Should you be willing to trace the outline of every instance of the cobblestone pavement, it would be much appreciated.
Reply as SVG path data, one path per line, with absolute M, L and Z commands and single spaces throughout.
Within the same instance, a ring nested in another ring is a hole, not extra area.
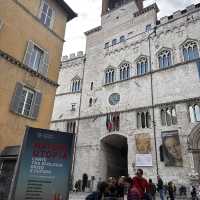
M 85 192 L 85 193 L 80 192 L 74 193 L 76 192 L 72 192 L 71 194 L 70 192 L 69 199 L 70 200 L 85 200 L 85 197 L 90 193 Z M 190 198 L 177 197 L 176 199 L 179 200 L 190 200 Z M 156 200 L 159 200 L 161 198 L 157 197 Z M 126 200 L 126 198 L 124 199 Z

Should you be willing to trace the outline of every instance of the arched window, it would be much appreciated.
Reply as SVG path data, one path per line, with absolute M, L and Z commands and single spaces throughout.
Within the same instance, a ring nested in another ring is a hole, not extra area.
M 116 45 L 117 43 L 117 39 L 113 39 L 112 41 L 112 45 Z
M 177 124 L 177 119 L 175 107 L 173 107 L 169 106 L 171 107 L 162 108 L 161 111 L 161 122 L 162 126 L 167 126 L 165 125 L 169 126 Z
M 151 116 L 149 112 L 150 111 L 145 111 L 143 112 L 138 112 L 137 115 L 137 126 L 138 130 L 140 128 L 150 128 L 151 126 Z
M 107 69 L 105 72 L 105 83 L 108 84 L 114 82 L 114 69 Z
M 123 63 L 120 67 L 120 80 L 126 80 L 126 79 L 130 78 L 130 67 L 129 63 Z
M 164 50 L 160 52 L 158 56 L 159 64 L 159 68 L 164 68 L 168 67 L 172 65 L 171 53 L 170 50 Z
M 192 60 L 198 58 L 199 58 L 199 53 L 197 43 L 194 41 L 187 41 L 183 46 L 183 53 L 184 61 L 187 61 Z
M 125 40 L 125 36 L 123 34 L 120 38 L 120 42 L 124 42 Z
M 163 109 L 161 109 L 161 123 L 164 127 L 166 124 L 166 117 L 165 110 Z
M 92 105 L 92 98 L 90 98 L 89 101 L 89 107 L 93 106 Z
M 199 122 L 200 120 L 200 104 L 194 104 L 193 106 L 192 104 L 189 108 L 190 118 L 190 120 L 193 124 L 195 122 Z
M 78 78 L 76 78 L 72 80 L 72 92 L 79 92 L 81 87 L 80 84 L 81 84 L 81 80 Z
M 76 121 L 69 121 L 67 122 L 66 131 L 69 133 L 75 133 L 76 129 L 75 131 L 76 127 Z
M 147 73 L 148 71 L 148 62 L 146 57 L 141 57 L 137 62 L 137 75 L 141 75 Z

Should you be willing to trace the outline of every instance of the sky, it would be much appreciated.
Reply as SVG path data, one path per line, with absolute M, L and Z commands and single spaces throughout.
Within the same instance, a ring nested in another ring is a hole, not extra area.
M 67 23 L 65 37 L 66 42 L 64 43 L 63 52 L 63 56 L 67 55 L 81 51 L 85 52 L 85 48 L 86 40 L 84 33 L 85 32 L 100 25 L 101 13 L 101 8 L 102 0 L 65 0 L 65 1 L 73 10 L 75 12 L 79 15 L 78 16 Z M 186 7 L 191 4 L 195 4 L 200 3 L 200 0 L 146 0 L 144 4 L 146 6 L 156 2 L 160 10 L 158 14 L 158 18 L 165 16 L 171 15 L 175 11 L 184 9 Z

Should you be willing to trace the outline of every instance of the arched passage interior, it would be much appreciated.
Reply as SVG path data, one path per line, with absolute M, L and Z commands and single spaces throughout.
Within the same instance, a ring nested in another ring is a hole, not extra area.
M 103 166 L 102 167 L 104 170 L 105 178 L 112 177 L 128 176 L 128 163 L 127 159 L 128 149 L 127 138 L 124 136 L 116 134 L 112 134 L 105 137 L 101 140 L 101 144 L 102 154 L 101 153 L 102 158 L 101 158 Z

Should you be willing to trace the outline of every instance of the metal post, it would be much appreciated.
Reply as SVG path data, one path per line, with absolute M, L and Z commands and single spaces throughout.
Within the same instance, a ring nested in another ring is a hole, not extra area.
M 151 34 L 154 33 L 156 34 L 156 29 L 154 29 L 154 31 L 148 35 L 148 42 L 149 48 L 148 46 L 149 54 L 149 62 L 150 72 L 151 88 L 151 102 L 153 119 L 152 120 L 153 126 L 154 142 L 155 153 L 156 159 L 156 172 L 158 177 L 159 174 L 158 159 L 157 145 L 156 132 L 155 114 L 154 105 L 154 98 L 153 83 L 152 65 L 151 64 Z

